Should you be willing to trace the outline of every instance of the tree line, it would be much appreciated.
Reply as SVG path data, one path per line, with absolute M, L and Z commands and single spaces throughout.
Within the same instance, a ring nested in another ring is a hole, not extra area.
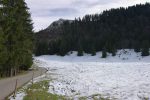
M 150 3 L 145 3 L 147 4 L 140 4 L 126 8 L 121 8 L 106 10 L 99 14 L 87 15 L 82 18 L 77 18 L 71 22 L 69 21 L 64 21 L 64 22 L 61 26 L 62 30 L 61 35 L 56 39 L 52 39 L 44 41 L 44 40 L 36 42 L 36 44 L 35 55 L 40 56 L 38 55 L 49 54 L 57 54 L 62 56 L 66 55 L 69 51 L 78 51 L 78 56 L 82 56 L 83 52 L 88 53 L 92 55 L 95 55 L 97 51 L 102 51 L 102 56 L 104 59 L 107 55 L 107 52 L 112 53 L 113 56 L 115 56 L 118 49 L 134 49 L 136 53 L 137 52 L 142 52 L 142 56 L 148 56 L 149 54 L 150 42 Z
M 29 7 L 28 9 L 27 5 L 24 0 L 0 0 L 0 77 L 7 77 L 16 75 L 18 73 L 22 70 L 27 70 L 32 64 L 32 58 L 33 40 L 33 28 L 32 23 L 31 16 L 29 12 Z

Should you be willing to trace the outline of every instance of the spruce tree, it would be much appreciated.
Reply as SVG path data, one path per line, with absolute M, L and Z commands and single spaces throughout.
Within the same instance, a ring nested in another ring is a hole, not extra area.
M 150 55 L 149 51 L 149 47 L 150 45 L 148 40 L 144 40 L 142 44 L 142 56 L 149 56 Z
M 81 44 L 79 43 L 78 51 L 77 56 L 83 56 L 83 50 Z
M 2 11 L 4 15 L 4 20 L 2 26 L 2 27 L 4 31 L 5 40 L 5 44 L 7 52 L 8 57 L 7 55 L 8 60 L 6 61 L 7 63 L 5 64 L 6 66 L 7 76 L 12 76 L 17 74 L 22 68 L 27 67 L 26 69 L 28 69 L 32 64 L 32 52 L 33 44 L 32 46 L 33 37 L 33 33 L 32 29 L 33 27 L 31 21 L 30 15 L 28 11 L 28 8 L 24 0 L 1 0 L 2 6 Z
M 1 27 L 0 28 L 0 77 L 5 76 L 3 75 L 5 70 L 4 71 L 5 67 L 5 64 L 7 60 L 7 53 L 4 43 L 5 43 L 3 31 Z
M 140 52 L 141 47 L 140 49 L 140 43 L 137 41 L 135 41 L 134 48 L 135 53 L 136 52 Z
M 4 53 L 2 53 L 3 51 L 4 46 L 3 45 L 4 40 L 3 33 L 1 25 L 2 24 L 2 20 L 3 16 L 2 15 L 2 10 L 0 6 L 0 77 L 2 77 L 3 67 L 3 56 L 6 56 L 2 54 Z M 1 1 L 0 4 L 1 6 Z
M 106 48 L 105 47 L 102 51 L 102 58 L 106 58 L 107 56 Z
M 16 60 L 15 52 L 16 42 L 16 37 L 17 37 L 15 33 L 15 8 L 14 9 L 15 5 L 14 0 L 1 0 L 2 6 L 2 13 L 6 16 L 2 17 L 4 18 L 2 26 L 4 34 L 6 38 L 5 39 L 6 43 L 5 41 L 6 50 L 8 51 L 7 53 L 8 57 L 7 55 L 8 58 L 5 65 L 6 76 L 12 76 L 13 72 L 14 68 L 15 70 Z
M 24 0 L 15 0 L 17 1 L 16 5 L 18 9 L 17 10 L 16 12 L 17 16 L 16 18 L 18 19 L 16 23 L 18 24 L 18 29 L 17 27 L 18 35 L 18 48 L 19 48 L 18 50 L 20 54 L 18 57 L 21 58 L 19 62 L 20 62 L 20 66 L 24 66 L 28 68 L 25 69 L 28 69 L 32 64 L 32 57 L 33 41 L 33 28 L 32 23 L 31 16 L 28 10 L 30 9 L 27 6 L 27 5 Z
M 60 52 L 59 55 L 61 56 L 65 56 L 67 53 L 67 47 L 66 40 L 64 39 L 62 39 L 60 43 L 59 52 Z
M 96 55 L 96 51 L 93 45 L 91 51 L 91 56 L 95 56 Z
M 112 52 L 112 56 L 116 56 L 116 53 L 117 51 L 114 45 L 112 48 L 111 54 Z

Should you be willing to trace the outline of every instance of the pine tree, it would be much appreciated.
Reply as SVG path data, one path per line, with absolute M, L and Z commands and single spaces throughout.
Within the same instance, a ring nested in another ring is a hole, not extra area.
M 95 56 L 96 55 L 96 51 L 94 47 L 93 45 L 91 51 L 92 49 L 91 54 L 91 56 Z
M 2 6 L 2 12 L 5 16 L 3 21 L 2 24 L 3 31 L 6 38 L 5 37 L 5 42 L 6 50 L 8 51 L 7 53 L 8 57 L 7 55 L 8 58 L 5 65 L 5 70 L 4 70 L 6 74 L 6 76 L 12 76 L 13 71 L 16 63 L 15 60 L 16 62 L 15 55 L 15 49 L 16 39 L 16 35 L 14 34 L 15 32 L 15 16 L 14 1 L 12 0 L 1 0 Z
M 116 53 L 117 51 L 114 45 L 112 48 L 111 54 L 112 52 L 112 56 L 116 56 Z
M 140 43 L 136 41 L 134 47 L 134 51 L 136 52 L 140 52 Z
M 4 16 L 2 27 L 4 31 L 5 41 L 6 41 L 5 43 L 7 54 L 8 55 L 7 58 L 8 58 L 5 65 L 6 66 L 5 68 L 7 75 L 8 76 L 12 76 L 17 74 L 17 72 L 19 72 L 22 67 L 27 67 L 27 69 L 31 66 L 32 60 L 32 51 L 33 47 L 32 43 L 33 39 L 33 33 L 32 29 L 33 27 L 31 21 L 30 14 L 29 14 L 27 6 L 24 0 L 1 0 L 2 7 L 2 11 Z
M 77 56 L 83 56 L 83 50 L 81 44 L 79 42 L 78 52 Z
M 36 42 L 36 46 L 35 50 L 34 54 L 35 52 L 35 56 L 39 56 L 43 54 L 44 54 L 42 50 L 42 45 L 41 47 L 42 43 L 40 42 Z
M 4 43 L 5 43 L 3 31 L 1 27 L 0 28 L 0 77 L 2 77 L 4 73 L 5 64 L 7 60 L 7 53 Z
M 66 40 L 64 39 L 62 39 L 60 43 L 59 51 L 60 51 L 59 55 L 61 56 L 65 56 L 67 53 L 67 47 Z
M 142 44 L 143 44 L 142 47 L 142 56 L 149 56 L 150 55 L 149 50 L 149 45 L 150 47 L 149 41 L 145 40 L 144 40 Z
M 105 47 L 102 51 L 102 58 L 106 58 L 107 56 L 106 48 Z
M 16 18 L 18 19 L 16 23 L 17 23 L 18 27 L 17 29 L 18 33 L 18 42 L 19 42 L 17 47 L 19 48 L 18 51 L 21 54 L 17 57 L 22 58 L 19 62 L 20 62 L 20 66 L 24 66 L 28 67 L 25 69 L 28 69 L 32 64 L 32 57 L 33 41 L 33 30 L 32 32 L 33 28 L 32 23 L 31 16 L 28 10 L 30 9 L 27 6 L 27 5 L 24 0 L 17 0 L 16 7 L 17 5 L 17 10 L 16 12 L 17 16 Z
M 2 10 L 0 6 L 0 77 L 2 77 L 3 67 L 4 62 L 5 62 L 3 58 L 4 57 L 6 56 L 2 54 L 4 53 L 2 53 L 4 48 L 4 44 L 3 46 L 4 42 L 4 40 L 3 31 L 1 26 L 3 17 L 2 14 Z M 1 1 L 0 4 L 1 6 Z

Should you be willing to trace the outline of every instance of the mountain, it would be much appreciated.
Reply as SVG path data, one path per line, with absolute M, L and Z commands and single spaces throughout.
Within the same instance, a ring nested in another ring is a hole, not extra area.
M 107 52 L 112 53 L 113 56 L 115 56 L 117 50 L 120 49 L 133 49 L 137 52 L 142 52 L 142 56 L 147 56 L 150 54 L 149 50 L 150 46 L 150 3 L 145 3 L 147 4 L 139 4 L 125 8 L 119 8 L 107 10 L 99 14 L 86 15 L 82 18 L 78 18 L 72 21 L 66 20 L 62 20 L 62 19 L 53 23 L 47 28 L 41 31 L 36 35 L 40 37 L 37 38 L 38 41 L 36 46 L 35 54 L 37 55 L 48 54 L 57 54 L 62 56 L 66 55 L 69 51 L 78 51 L 78 56 L 82 56 L 83 52 L 88 53 L 92 55 L 96 55 L 94 54 L 99 51 L 103 51 L 103 57 L 107 57 Z M 38 42 L 41 40 L 42 40 L 42 42 Z
M 45 29 L 40 31 L 35 34 L 36 40 L 39 41 L 49 41 L 59 38 L 63 31 L 62 28 L 63 23 L 66 21 L 73 22 L 70 20 L 60 19 L 56 21 L 55 21 Z

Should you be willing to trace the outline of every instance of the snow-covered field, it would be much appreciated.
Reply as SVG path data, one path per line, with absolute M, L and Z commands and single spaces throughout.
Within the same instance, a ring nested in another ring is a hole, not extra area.
M 92 95 L 99 94 L 104 97 L 107 97 L 111 99 L 117 98 L 115 99 L 120 100 L 141 100 L 144 98 L 149 98 L 150 96 L 150 56 L 142 58 L 138 52 L 138 54 L 134 52 L 132 51 L 134 50 L 120 50 L 115 57 L 113 57 L 109 55 L 107 58 L 103 59 L 101 57 L 101 52 L 97 53 L 97 55 L 95 56 L 91 56 L 87 54 L 81 57 L 77 57 L 75 52 L 72 54 L 62 57 L 54 55 L 52 56 L 44 55 L 46 56 L 35 57 L 35 62 L 38 66 L 47 68 L 48 70 L 46 77 L 47 77 L 54 80 L 48 84 L 50 84 L 49 91 L 51 93 L 68 96 L 73 98 L 76 100 L 80 97 L 81 97 L 85 96 L 90 98 Z

